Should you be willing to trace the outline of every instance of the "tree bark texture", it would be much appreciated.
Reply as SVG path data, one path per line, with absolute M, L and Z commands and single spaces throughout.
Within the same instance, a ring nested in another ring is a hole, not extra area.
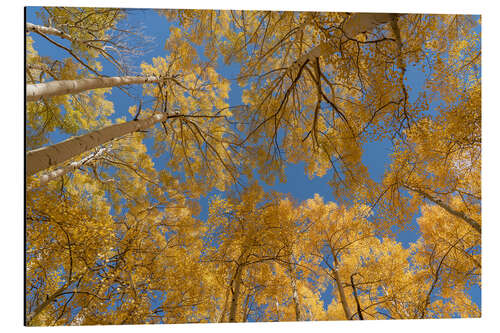
M 365 32 L 370 31 L 380 25 L 388 23 L 394 19 L 399 14 L 373 13 L 355 13 L 348 18 L 343 25 L 342 29 L 347 37 L 353 39 L 359 34 Z M 320 57 L 334 51 L 331 44 L 327 42 L 321 42 L 320 44 L 313 48 L 308 52 L 297 59 L 290 69 L 292 71 L 299 69 L 307 60 L 311 61 L 318 57 Z
M 423 197 L 436 204 L 442 208 L 449 213 L 463 220 L 467 223 L 481 235 L 481 225 L 476 221 L 464 213 L 456 210 L 439 199 L 435 198 L 423 191 L 419 189 L 409 187 L 408 185 L 404 187 L 408 189 L 419 194 Z
M 39 25 L 37 25 L 27 22 L 26 25 L 26 31 L 29 32 L 33 32 L 57 36 L 61 38 L 63 38 L 70 41 L 75 41 L 75 39 L 70 35 L 62 31 L 52 27 L 48 27 Z
M 49 146 L 43 147 L 30 151 L 26 155 L 26 176 L 30 176 L 38 172 L 59 164 L 71 159 L 83 153 L 124 135 L 138 131 L 148 129 L 157 123 L 162 122 L 171 117 L 166 113 L 157 113 L 148 118 L 139 120 L 133 120 L 123 123 L 111 125 L 95 131 L 79 136 L 73 137 L 59 143 Z
M 295 270 L 292 264 L 288 264 L 288 268 L 290 276 L 291 281 L 292 295 L 292 299 L 294 304 L 295 316 L 295 320 L 297 321 L 301 321 L 300 305 L 298 297 L 298 293 L 297 289 L 296 282 Z
M 63 167 L 57 169 L 41 176 L 39 182 L 39 186 L 42 186 L 53 180 L 65 175 L 70 172 L 84 165 L 90 161 L 98 159 L 107 149 L 105 148 L 101 148 L 96 152 L 78 161 L 73 162 Z
M 347 320 L 352 320 L 352 314 L 348 305 L 347 301 L 341 281 L 339 274 L 336 268 L 336 267 L 332 269 L 333 273 L 336 283 L 339 295 L 340 300 Z M 335 266 L 339 265 L 338 264 L 336 257 L 335 258 Z
M 32 101 L 36 101 L 44 98 L 68 94 L 75 94 L 94 89 L 113 87 L 134 84 L 140 84 L 155 83 L 160 80 L 156 77 L 150 76 L 125 76 L 121 77 L 109 77 L 91 78 L 72 80 L 63 80 L 53 81 L 35 84 L 27 84 L 26 91 L 26 99 L 28 102 Z
M 243 266 L 238 264 L 237 270 L 234 278 L 232 286 L 231 301 L 229 317 L 229 322 L 236 322 L 236 313 L 238 302 L 240 292 L 241 280 L 242 270 Z

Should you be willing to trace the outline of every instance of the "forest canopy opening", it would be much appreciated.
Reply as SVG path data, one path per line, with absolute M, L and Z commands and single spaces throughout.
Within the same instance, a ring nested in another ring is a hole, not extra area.
M 336 320 L 472 318 L 481 317 L 481 24 L 480 16 L 389 13 L 370 13 L 50 7 L 27 7 L 25 24 L 26 142 L 26 256 L 25 326 Z

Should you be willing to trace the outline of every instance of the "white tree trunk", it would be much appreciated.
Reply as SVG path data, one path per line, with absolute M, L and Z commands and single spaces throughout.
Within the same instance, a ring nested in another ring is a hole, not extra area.
M 84 91 L 101 88 L 105 88 L 133 84 L 139 84 L 154 83 L 159 81 L 158 77 L 148 76 L 125 76 L 121 77 L 112 77 L 92 78 L 72 80 L 67 80 L 53 81 L 35 84 L 27 84 L 26 91 L 26 97 L 27 101 L 36 101 L 42 98 L 68 94 L 76 94 Z
M 237 307 L 240 294 L 241 278 L 243 266 L 242 266 L 238 264 L 237 270 L 235 275 L 234 282 L 232 290 L 230 310 L 229 317 L 229 322 L 235 322 L 237 321 L 236 314 Z
M 346 36 L 353 39 L 359 34 L 365 32 L 373 30 L 377 26 L 388 23 L 395 18 L 399 14 L 373 13 L 355 13 L 346 20 L 343 26 L 343 30 Z M 307 60 L 311 61 L 318 57 L 320 57 L 334 51 L 331 44 L 327 42 L 321 42 L 321 43 L 299 58 L 298 58 L 290 68 L 290 71 L 297 71 Z
M 37 25 L 27 22 L 26 25 L 26 31 L 29 32 L 33 32 L 45 34 L 58 36 L 58 37 L 66 39 L 70 41 L 76 41 L 73 37 L 69 35 L 64 32 L 52 27 L 49 27 Z
M 355 39 L 358 34 L 365 32 L 368 32 L 380 25 L 388 23 L 394 19 L 399 14 L 379 13 L 357 13 L 350 16 L 346 21 L 343 26 L 343 30 L 347 37 Z
M 297 321 L 301 321 L 300 305 L 299 300 L 296 282 L 296 277 L 295 264 L 291 264 L 291 257 L 290 259 L 290 263 L 286 264 L 289 272 L 291 282 L 292 294 L 292 299 L 294 304 L 295 316 L 295 320 Z
M 403 186 L 410 190 L 419 194 L 423 197 L 436 204 L 442 208 L 449 213 L 461 219 L 467 223 L 481 235 L 481 225 L 471 217 L 460 211 L 454 209 L 441 200 L 433 197 L 427 193 L 422 190 L 405 185 Z
M 148 118 L 140 120 L 134 120 L 124 123 L 111 125 L 95 131 L 79 136 L 73 137 L 59 143 L 30 151 L 26 155 L 26 176 L 30 176 L 40 171 L 64 162 L 96 147 L 127 134 L 142 130 L 148 129 L 157 123 L 164 121 L 170 117 L 177 117 L 177 115 L 168 115 L 168 113 L 157 113 Z
M 339 295 L 340 300 L 347 320 L 352 320 L 352 313 L 347 302 L 347 299 L 344 292 L 344 288 L 341 281 L 340 276 L 337 270 L 338 264 L 338 260 L 336 255 L 335 255 L 333 250 L 332 249 L 332 253 L 334 257 L 334 263 L 335 267 L 332 268 L 333 273 L 337 287 Z
M 80 167 L 88 162 L 92 160 L 98 159 L 107 149 L 105 148 L 101 148 L 96 152 L 78 161 L 73 162 L 65 166 L 50 172 L 41 176 L 39 182 L 39 186 L 42 186 L 53 180 L 58 178 Z
M 335 278 L 338 291 L 340 300 L 347 320 L 351 320 L 352 318 L 352 314 L 348 305 L 346 297 L 344 291 L 344 289 L 340 280 L 340 277 L 337 270 L 333 268 L 333 273 Z

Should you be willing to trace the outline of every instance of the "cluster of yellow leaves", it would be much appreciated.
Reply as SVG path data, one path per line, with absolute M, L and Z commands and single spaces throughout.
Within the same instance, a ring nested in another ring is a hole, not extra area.
M 325 203 L 319 195 L 297 206 L 288 199 L 266 196 L 258 186 L 253 185 L 240 195 L 237 200 L 214 197 L 211 202 L 208 222 L 209 234 L 206 244 L 207 250 L 202 259 L 209 263 L 206 274 L 215 274 L 214 280 L 218 281 L 220 298 L 217 303 L 223 317 L 229 301 L 236 299 L 238 314 L 235 320 L 296 320 L 297 308 L 302 320 L 341 320 L 358 318 L 357 301 L 365 319 L 379 319 L 396 318 L 403 319 L 437 317 L 478 316 L 479 312 L 467 293 L 468 288 L 478 281 L 480 266 L 477 235 L 458 221 L 448 219 L 437 206 L 425 208 L 419 222 L 423 236 L 408 248 L 390 238 L 377 236 L 375 225 L 368 221 L 369 210 L 366 206 L 340 207 L 334 203 Z M 237 268 L 244 269 L 241 279 L 243 287 L 238 294 L 232 294 Z M 340 300 L 339 287 L 345 293 L 345 304 Z M 353 316 L 346 319 L 346 306 Z M 324 307 L 322 299 L 331 299 Z M 443 220 L 438 219 L 435 214 L 439 214 Z M 355 284 L 356 296 L 351 281 Z
M 28 315 L 33 317 L 30 325 L 83 324 L 119 324 L 242 321 L 370 319 L 478 316 L 479 311 L 466 292 L 474 284 L 480 284 L 480 236 L 465 223 L 462 214 L 481 223 L 480 143 L 481 91 L 478 76 L 478 39 L 466 17 L 407 15 L 399 20 L 399 37 L 388 25 L 346 41 L 340 27 L 348 15 L 331 13 L 253 12 L 178 10 L 161 12 L 180 24 L 172 27 L 165 45 L 168 54 L 141 65 L 143 75 L 159 77 L 162 83 L 145 85 L 144 95 L 155 98 L 153 107 L 142 110 L 141 118 L 164 110 L 171 118 L 151 130 L 156 156 L 168 166 L 159 172 L 145 144 L 146 133 L 133 133 L 110 143 L 107 154 L 43 188 L 27 192 Z M 58 129 L 72 135 L 108 124 L 113 104 L 105 100 L 106 88 L 74 96 L 62 96 L 27 104 L 29 148 L 43 144 L 47 133 Z M 255 167 L 267 183 L 284 179 L 284 162 L 305 161 L 308 176 L 323 176 L 333 169 L 332 187 L 352 199 L 349 206 L 326 202 L 318 195 L 300 204 L 277 193 L 266 193 L 255 183 L 235 195 L 212 197 L 207 222 L 195 219 L 201 208 L 189 199 L 204 195 L 215 187 L 223 191 L 237 181 L 241 170 L 250 180 Z M 120 18 L 120 11 L 58 8 L 48 11 L 57 26 L 78 39 L 86 39 L 93 25 L 102 39 Z M 58 79 L 89 77 L 89 73 L 69 58 L 49 71 L 52 60 L 38 56 L 29 35 L 27 39 L 28 82 L 44 82 L 49 74 Z M 364 143 L 396 138 L 392 163 L 380 185 L 371 181 L 362 160 Z M 429 56 L 428 70 L 433 73 L 421 95 L 415 101 L 408 100 L 409 89 L 401 79 L 408 64 L 418 63 Z M 230 82 L 217 73 L 217 59 L 240 64 L 239 84 L 243 87 L 242 101 L 248 108 L 232 109 L 228 104 Z M 390 237 L 393 225 L 406 226 L 419 208 L 421 238 L 407 249 Z M 297 69 L 294 62 L 323 41 L 333 48 Z M 74 51 L 98 70 L 97 51 L 74 42 Z M 437 94 L 441 100 L 437 116 L 425 116 Z M 375 210 L 357 201 L 379 204 Z M 236 133 L 228 120 L 239 122 Z M 400 50 L 395 42 L 398 37 L 403 42 Z M 244 145 L 245 155 L 234 147 Z M 201 47 L 207 62 L 200 61 Z
M 29 149 L 35 148 L 47 143 L 47 137 L 51 132 L 58 131 L 72 136 L 110 124 L 109 118 L 113 113 L 113 103 L 105 98 L 105 94 L 109 93 L 112 89 L 97 89 L 76 95 L 64 95 L 33 102 L 28 102 L 26 106 L 27 122 L 27 145 Z M 91 71 L 68 53 L 66 58 L 53 58 L 45 56 L 40 56 L 34 47 L 33 37 L 27 34 L 26 61 L 26 79 L 28 84 L 32 84 L 56 80 L 71 80 L 95 76 L 103 68 L 98 60 L 100 53 L 94 48 L 85 43 L 72 42 L 69 48 L 76 56 L 95 71 Z M 122 16 L 119 10 L 114 9 L 70 8 L 57 8 L 47 7 L 40 16 L 46 25 L 60 30 L 81 41 L 92 40 L 105 40 L 109 37 L 108 32 Z M 69 42 L 64 40 L 61 44 L 66 44 Z
M 167 43 L 172 53 L 163 58 L 154 58 L 151 64 L 142 63 L 143 74 L 165 78 L 165 85 L 147 85 L 144 90 L 144 95 L 153 96 L 157 101 L 154 110 L 145 110 L 145 114 L 161 110 L 179 116 L 169 120 L 164 127 L 154 131 L 155 149 L 158 156 L 164 156 L 168 158 L 167 166 L 174 172 L 184 172 L 186 187 L 195 197 L 205 193 L 215 186 L 220 190 L 224 190 L 228 185 L 234 183 L 240 161 L 236 151 L 228 146 L 236 143 L 237 139 L 228 120 L 232 115 L 227 101 L 229 92 L 229 81 L 218 74 L 211 63 L 198 63 L 196 49 L 182 37 L 178 28 L 173 27 Z
M 45 300 L 61 292 L 60 287 L 63 291 L 87 289 L 84 286 L 93 285 L 98 277 L 90 270 L 100 260 L 104 259 L 113 246 L 113 238 L 114 222 L 109 213 L 109 206 L 102 202 L 94 206 L 80 204 L 87 201 L 87 198 L 59 194 L 53 190 L 47 191 L 31 191 L 27 193 L 27 226 L 26 231 L 27 291 L 29 300 L 27 314 L 31 316 Z M 54 325 L 54 317 L 48 316 L 45 321 L 40 317 L 33 319 L 32 325 Z M 68 299 L 60 298 L 58 303 L 52 302 L 44 306 L 54 310 L 62 306 L 61 301 Z M 75 299 L 74 306 L 78 306 L 82 299 L 81 295 L 74 293 Z M 48 312 L 48 308 L 43 311 Z
M 202 300 L 208 298 L 206 289 L 199 289 L 204 278 L 201 271 L 202 267 L 196 256 L 202 251 L 201 235 L 204 228 L 192 217 L 194 213 L 189 202 L 176 186 L 178 181 L 165 171 L 158 174 L 143 142 L 140 134 L 114 142 L 111 151 L 65 180 L 62 190 L 57 183 L 49 183 L 48 187 L 29 191 L 27 205 L 28 285 L 28 317 L 39 312 L 29 325 L 156 323 L 181 322 L 192 321 L 194 316 L 210 310 Z M 44 305 L 45 297 L 57 296 L 55 302 Z M 67 276 L 71 270 L 73 277 L 69 284 Z

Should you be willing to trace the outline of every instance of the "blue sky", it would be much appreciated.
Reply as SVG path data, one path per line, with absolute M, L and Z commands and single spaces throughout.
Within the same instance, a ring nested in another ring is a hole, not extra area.
M 317 177 L 309 179 L 304 171 L 304 163 L 291 164 L 286 167 L 286 183 L 277 183 L 271 187 L 261 181 L 261 185 L 267 190 L 273 190 L 283 193 L 288 193 L 299 201 L 313 197 L 315 193 L 319 194 L 327 201 L 336 201 L 332 193 L 332 189 L 327 183 L 331 177 L 331 172 L 321 178 Z M 165 56 L 164 44 L 169 32 L 169 23 L 164 17 L 159 15 L 153 10 L 132 10 L 128 16 L 128 23 L 135 26 L 140 25 L 144 27 L 143 34 L 151 37 L 155 40 L 149 52 L 134 60 L 134 64 L 138 65 L 142 62 L 151 63 L 153 57 Z M 374 143 L 369 143 L 364 146 L 363 161 L 368 168 L 371 176 L 374 180 L 380 180 L 386 167 L 390 161 L 389 155 L 392 151 L 390 142 L 385 141 Z M 115 110 L 114 117 L 126 116 L 129 121 L 131 117 L 128 113 L 129 106 L 137 104 L 137 100 L 133 100 L 117 88 L 113 88 L 112 93 L 108 97 L 114 104 Z M 50 45 L 38 35 L 31 35 L 35 42 L 34 46 L 40 55 L 46 55 L 56 58 L 64 58 L 68 56 L 65 52 Z M 424 81 L 424 74 L 417 68 L 409 67 L 407 73 L 407 82 L 412 88 L 411 96 L 417 96 Z M 418 227 L 415 222 L 417 215 L 412 222 L 417 231 L 400 233 L 397 238 L 406 246 L 418 238 Z M 241 90 L 237 83 L 232 82 L 229 103 L 231 105 L 241 105 Z M 240 68 L 236 65 L 229 66 L 219 66 L 219 73 L 228 78 L 236 77 Z M 208 198 L 219 191 L 213 191 L 201 200 L 202 212 L 198 218 L 206 219 L 208 210 Z M 41 23 L 34 13 L 39 10 L 35 7 L 28 7 L 26 11 L 26 21 L 33 23 Z M 479 287 L 474 287 L 471 292 L 472 300 L 481 306 L 481 292 Z M 110 76 L 116 75 L 116 69 L 105 60 L 103 73 Z M 56 132 L 51 138 L 52 143 L 60 141 L 66 137 Z M 137 96 L 141 96 L 140 88 L 134 87 L 131 91 Z M 165 161 L 156 157 L 155 162 L 158 166 L 165 165 Z M 140 68 L 136 67 L 137 72 L 133 74 L 139 74 Z M 148 143 L 148 149 L 152 150 L 152 145 Z

